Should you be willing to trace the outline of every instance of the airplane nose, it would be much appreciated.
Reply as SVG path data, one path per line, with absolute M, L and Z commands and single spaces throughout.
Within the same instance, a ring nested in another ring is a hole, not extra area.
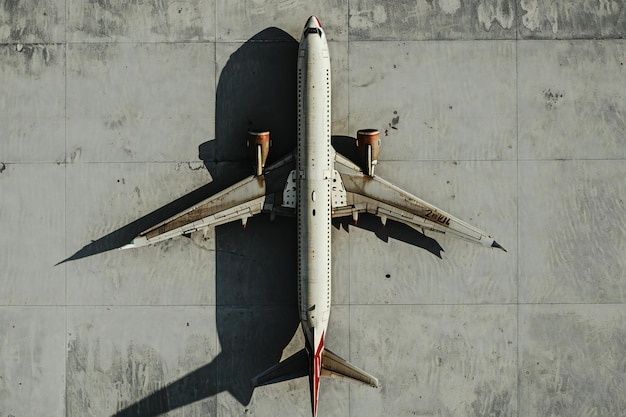
M 307 28 L 319 28 L 322 26 L 320 21 L 319 20 L 316 16 L 311 16 L 307 21 L 306 25 L 304 26 Z

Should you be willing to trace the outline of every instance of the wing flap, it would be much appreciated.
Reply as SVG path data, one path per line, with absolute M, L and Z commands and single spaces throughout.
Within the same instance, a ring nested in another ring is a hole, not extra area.
M 264 207 L 266 187 L 264 177 L 251 176 L 214 195 L 141 233 L 130 243 L 122 247 L 123 249 L 144 246 L 203 229 L 210 226 L 214 226 L 240 219 L 245 222 L 250 217 L 261 212 Z
M 270 212 L 272 216 L 277 215 L 292 215 L 295 211 L 287 207 L 282 207 L 282 195 L 288 176 L 294 165 L 294 158 L 292 152 L 265 169 L 261 176 L 250 176 L 194 205 L 142 232 L 128 244 L 121 247 L 121 249 L 132 248 L 148 245 L 199 230 L 205 230 L 209 227 L 223 224 L 240 219 L 245 225 L 248 218 L 262 212 Z

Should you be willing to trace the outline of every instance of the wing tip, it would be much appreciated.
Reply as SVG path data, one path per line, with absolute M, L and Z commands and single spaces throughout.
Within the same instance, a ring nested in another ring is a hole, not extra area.
M 508 251 L 494 240 L 492 243 L 491 247 L 494 248 L 500 249 L 504 251 L 504 252 L 508 252 Z

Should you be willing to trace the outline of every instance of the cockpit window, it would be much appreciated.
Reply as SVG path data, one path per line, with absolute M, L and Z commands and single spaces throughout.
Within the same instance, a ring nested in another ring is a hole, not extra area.
M 312 28 L 308 28 L 305 33 L 306 35 L 307 36 L 312 33 L 316 33 L 317 34 L 321 37 L 321 30 L 319 28 L 313 27 Z

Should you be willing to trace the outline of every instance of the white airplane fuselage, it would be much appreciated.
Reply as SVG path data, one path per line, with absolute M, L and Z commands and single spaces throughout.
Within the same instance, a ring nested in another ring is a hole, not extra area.
M 331 92 L 330 61 L 327 40 L 316 17 L 311 17 L 305 26 L 300 44 L 297 67 L 298 91 L 298 135 L 296 160 L 298 245 L 298 295 L 300 318 L 310 354 L 313 358 L 312 375 L 312 398 L 315 409 L 319 393 L 319 381 L 321 370 L 321 354 L 324 348 L 324 336 L 328 325 L 331 302 L 331 185 L 333 168 L 332 164 L 331 131 Z

